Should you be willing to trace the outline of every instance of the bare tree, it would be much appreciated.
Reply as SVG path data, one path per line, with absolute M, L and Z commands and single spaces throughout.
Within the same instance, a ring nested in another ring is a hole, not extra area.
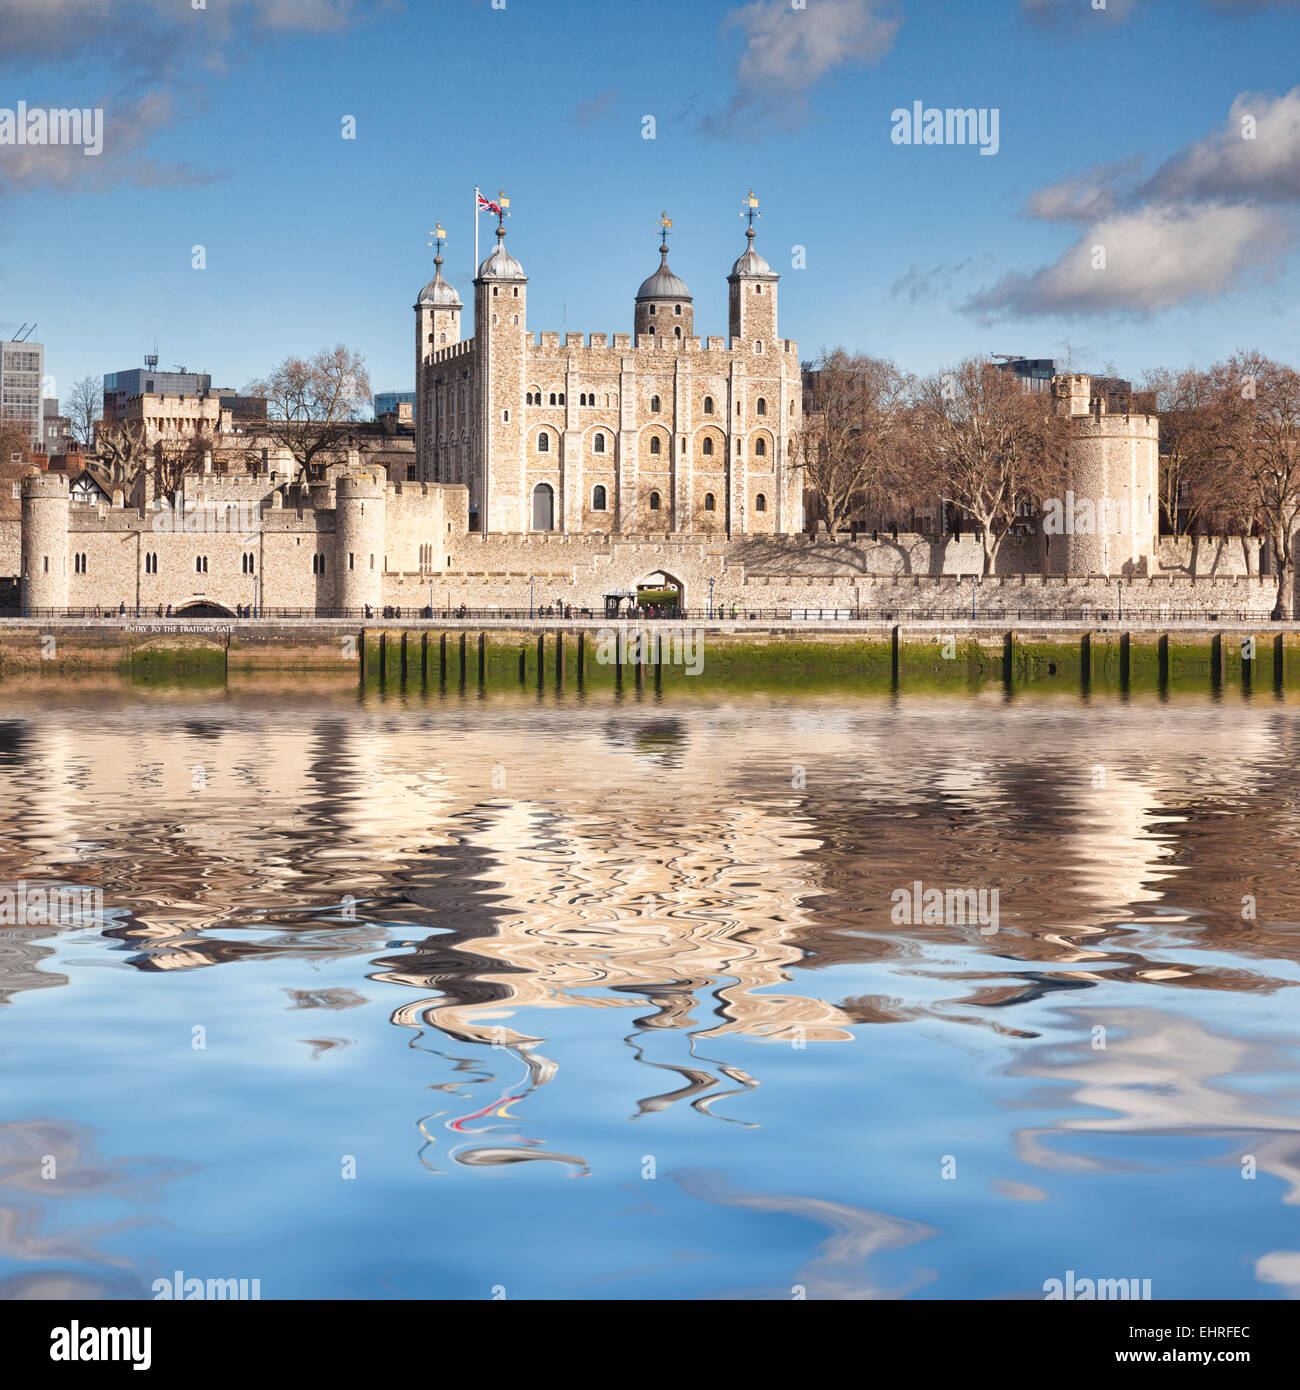
M 93 376 L 86 376 L 74 383 L 70 394 L 63 403 L 64 412 L 69 419 L 72 436 L 87 450 L 94 444 L 95 426 L 102 416 L 103 393 L 101 380 Z
M 1160 418 L 1160 505 L 1173 534 L 1179 535 L 1184 513 L 1189 530 L 1197 530 L 1202 519 L 1218 509 L 1222 494 L 1212 466 L 1217 454 L 1215 419 L 1218 413 L 1216 386 L 1211 374 L 1190 368 L 1185 370 L 1151 369 L 1143 375 L 1143 390 L 1152 397 L 1151 410 Z
M 984 575 L 992 575 L 1002 541 L 1015 523 L 1022 503 L 1041 504 L 1047 496 L 1063 497 L 1067 471 L 1067 449 L 1071 434 L 1069 419 L 1055 410 L 1050 396 L 1024 390 L 1017 378 L 982 358 L 972 358 L 920 381 L 916 395 L 916 411 L 907 437 L 917 479 L 937 495 L 965 510 L 980 528 Z
M 153 447 L 148 465 L 152 469 L 155 496 L 170 497 L 180 488 L 185 477 L 202 472 L 205 453 L 208 452 L 209 441 L 198 433 L 158 441 Z
M 1239 488 L 1259 530 L 1270 539 L 1277 569 L 1277 588 L 1273 618 L 1288 619 L 1294 614 L 1294 535 L 1300 515 L 1300 373 L 1255 351 L 1238 353 L 1213 371 L 1216 393 L 1216 443 L 1225 489 Z
M 262 429 L 280 447 L 289 450 L 305 473 L 311 476 L 318 468 L 343 451 L 351 428 L 370 401 L 370 384 L 362 355 L 340 344 L 308 358 L 288 357 L 278 364 L 267 378 L 247 386 L 247 394 L 265 397 L 267 404 L 267 419 Z
M 891 362 L 836 349 L 823 353 L 814 366 L 803 422 L 796 444 L 796 466 L 816 495 L 818 510 L 833 537 L 856 512 L 883 504 L 896 489 L 897 453 L 902 419 L 908 403 L 909 379 Z
M 27 424 L 18 418 L 7 415 L 0 419 L 0 463 L 30 463 L 32 459 L 32 447 Z
M 138 478 L 149 466 L 152 458 L 152 449 L 147 440 L 147 432 L 144 420 L 116 421 L 101 421 L 95 435 L 95 447 L 101 467 L 107 475 L 111 490 L 121 490 L 126 498 L 131 496 Z

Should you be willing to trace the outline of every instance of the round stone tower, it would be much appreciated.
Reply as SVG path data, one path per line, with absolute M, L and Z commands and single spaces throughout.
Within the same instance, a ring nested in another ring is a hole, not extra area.
M 634 334 L 638 336 L 648 334 L 655 337 L 657 347 L 678 347 L 693 336 L 693 301 L 687 285 L 669 268 L 667 236 L 671 223 L 665 215 L 661 222 L 663 233 L 660 249 L 661 263 L 654 273 L 643 282 L 637 292 L 634 311 Z
M 1128 576 L 1153 574 L 1156 569 L 1159 471 L 1158 416 L 1144 414 L 1108 413 L 1104 394 L 1093 394 L 1091 378 L 1083 373 L 1057 377 L 1052 384 L 1056 408 L 1070 416 L 1073 436 L 1068 446 L 1068 478 L 1066 495 L 1045 519 L 1044 531 L 1050 538 L 1048 557 L 1052 571 L 1080 575 Z
M 22 534 L 21 557 L 26 611 L 33 612 L 43 609 L 62 609 L 67 607 L 69 590 L 68 563 L 69 494 L 66 478 L 60 474 L 34 473 L 23 478 L 21 486 L 21 516 Z
M 386 529 L 385 519 L 386 485 L 384 477 L 367 474 L 339 477 L 336 487 L 335 573 L 339 577 L 336 587 L 336 604 L 344 609 L 361 610 L 368 605 L 377 610 L 382 601 Z

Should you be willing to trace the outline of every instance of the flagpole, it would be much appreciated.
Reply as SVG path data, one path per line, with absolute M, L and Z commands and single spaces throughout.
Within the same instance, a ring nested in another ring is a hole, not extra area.
M 478 202 L 480 194 L 479 188 L 475 185 L 474 196 L 474 256 L 473 275 L 476 276 L 479 262 L 478 219 Z

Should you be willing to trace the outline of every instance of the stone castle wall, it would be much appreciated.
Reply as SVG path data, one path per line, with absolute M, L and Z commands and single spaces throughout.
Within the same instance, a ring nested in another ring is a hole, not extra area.
M 803 536 L 629 535 L 543 533 L 503 536 L 468 533 L 468 490 L 459 485 L 389 484 L 378 474 L 360 473 L 329 484 L 271 486 L 267 477 L 192 479 L 179 507 L 70 506 L 63 477 L 33 474 L 22 483 L 22 524 L 17 553 L 0 554 L 0 569 L 26 575 L 28 608 L 178 608 L 195 603 L 318 610 L 432 606 L 519 609 L 550 604 L 603 612 L 605 594 L 668 578 L 693 611 L 736 606 L 739 611 L 931 611 L 967 615 L 973 586 L 977 611 L 991 614 L 1089 608 L 1119 611 L 1116 578 L 1043 574 L 1038 537 L 1008 539 L 999 555 L 999 574 L 973 582 L 982 569 L 982 552 L 972 536 L 936 538 L 906 534 L 830 540 Z M 1274 579 L 1259 575 L 1258 542 L 1178 539 L 1159 544 L 1156 575 L 1125 578 L 1123 604 L 1131 612 L 1268 614 L 1274 602 Z

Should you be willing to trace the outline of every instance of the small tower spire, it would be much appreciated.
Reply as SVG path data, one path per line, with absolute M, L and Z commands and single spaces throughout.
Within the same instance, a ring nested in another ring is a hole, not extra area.
M 756 235 L 754 224 L 755 219 L 762 216 L 759 210 L 759 201 L 751 187 L 746 197 L 742 201 L 742 207 L 741 216 L 748 219 L 748 225 L 746 235 L 751 249 Z
M 504 226 L 505 218 L 510 215 L 509 211 L 510 203 L 503 190 L 499 190 L 497 203 L 498 221 L 498 227 L 496 233 L 499 245 L 503 244 L 506 233 Z
M 661 236 L 660 250 L 661 254 L 661 265 L 666 267 L 668 252 L 668 239 L 673 225 L 665 210 L 662 214 L 656 225 L 660 228 Z
M 441 268 L 443 264 L 442 249 L 445 244 L 446 238 L 445 230 L 440 222 L 436 224 L 435 229 L 430 235 L 434 237 L 434 241 L 427 243 L 436 248 L 434 263 L 439 276 L 441 273 Z

